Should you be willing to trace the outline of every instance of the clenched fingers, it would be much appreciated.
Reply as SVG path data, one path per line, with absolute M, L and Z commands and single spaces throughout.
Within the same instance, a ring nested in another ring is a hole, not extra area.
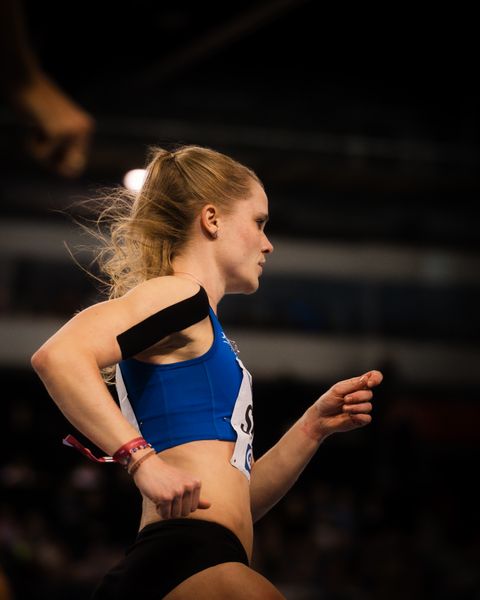
M 198 509 L 200 494 L 200 485 L 196 485 L 198 486 L 195 486 L 192 493 L 191 502 L 191 512 L 193 512 Z
M 182 516 L 182 496 L 179 494 L 175 495 L 175 496 L 171 505 L 171 518 L 178 518 Z
M 192 488 L 187 488 L 185 489 L 181 503 L 181 516 L 185 517 L 189 515 L 191 511 L 192 499 L 193 489 L 193 485 Z
M 368 414 L 361 413 L 363 414 L 351 414 L 349 415 L 351 422 L 357 426 L 357 427 L 367 425 L 372 421 L 372 417 Z
M 171 500 L 166 499 L 161 501 L 156 504 L 156 509 L 158 513 L 162 519 L 169 519 L 171 518 L 172 506 L 172 500 Z
M 167 519 L 185 517 L 189 516 L 191 512 L 193 512 L 198 509 L 210 508 L 210 503 L 200 499 L 200 484 L 199 481 L 196 485 L 185 487 L 184 492 L 179 492 L 174 495 L 173 499 L 166 498 L 156 503 L 156 510 L 163 519 Z
M 370 413 L 372 410 L 372 405 L 369 401 L 365 403 L 351 404 L 350 405 L 344 404 L 343 409 L 344 412 L 351 414 Z
M 360 376 L 338 382 L 333 386 L 332 391 L 338 396 L 345 396 L 361 390 L 367 390 L 380 384 L 383 378 L 382 372 L 376 370 L 372 370 Z
M 156 506 L 157 511 L 163 519 L 179 518 L 187 515 L 183 515 L 183 503 L 184 497 L 181 493 L 176 493 L 172 499 L 166 498 L 157 503 Z
M 373 396 L 373 392 L 370 390 L 362 390 L 348 394 L 344 398 L 344 402 L 348 404 L 356 404 L 362 402 L 367 402 L 371 400 Z

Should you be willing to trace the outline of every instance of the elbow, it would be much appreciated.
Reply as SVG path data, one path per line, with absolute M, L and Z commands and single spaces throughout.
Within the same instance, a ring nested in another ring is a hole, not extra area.
M 64 359 L 64 352 L 59 348 L 56 345 L 44 344 L 31 356 L 30 361 L 33 370 L 42 378 L 53 370 L 59 367 Z
M 42 345 L 30 358 L 30 363 L 33 369 L 42 380 L 48 379 L 65 369 L 70 371 L 73 364 L 88 364 L 100 368 L 94 354 L 76 345 L 70 343 L 66 343 L 62 340 L 49 340 Z
M 38 373 L 41 368 L 41 365 L 44 359 L 43 356 L 42 348 L 39 348 L 30 358 L 30 363 L 34 371 Z
M 42 346 L 31 356 L 30 361 L 32 367 L 35 372 L 39 375 L 45 372 L 48 368 L 47 366 L 51 359 L 50 353 Z

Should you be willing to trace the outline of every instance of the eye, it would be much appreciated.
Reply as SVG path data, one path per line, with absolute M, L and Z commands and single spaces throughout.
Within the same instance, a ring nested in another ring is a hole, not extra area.
M 260 228 L 261 229 L 265 226 L 266 222 L 266 220 L 264 219 L 257 219 L 256 221 Z

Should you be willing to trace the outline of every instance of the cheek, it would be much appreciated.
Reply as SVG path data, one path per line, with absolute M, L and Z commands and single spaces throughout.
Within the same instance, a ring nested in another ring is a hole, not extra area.
M 250 258 L 258 255 L 261 244 L 260 233 L 257 229 L 253 229 L 247 225 L 243 227 L 240 223 L 230 231 L 226 232 L 226 240 L 225 256 L 228 256 L 228 260 L 231 265 L 236 264 L 239 268 L 245 267 Z
M 250 233 L 244 229 L 239 229 L 234 239 L 234 244 L 238 252 L 245 256 L 249 251 L 252 246 L 252 237 Z

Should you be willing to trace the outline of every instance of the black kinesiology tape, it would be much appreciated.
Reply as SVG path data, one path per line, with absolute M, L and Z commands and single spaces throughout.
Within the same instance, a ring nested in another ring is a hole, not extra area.
M 157 312 L 117 336 L 117 340 L 120 347 L 123 359 L 129 358 L 145 350 L 172 333 L 180 331 L 206 318 L 209 314 L 209 300 L 204 288 L 200 287 L 199 291 L 193 296 Z

